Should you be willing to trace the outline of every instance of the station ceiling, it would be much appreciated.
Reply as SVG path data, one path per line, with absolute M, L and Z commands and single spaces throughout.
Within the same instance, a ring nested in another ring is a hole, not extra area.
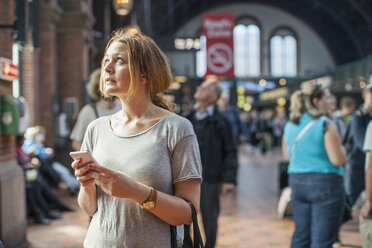
M 135 0 L 133 12 L 137 14 L 136 20 L 140 26 L 151 26 L 151 36 L 155 38 L 168 37 L 173 37 L 174 33 L 183 25 L 194 17 L 213 8 L 233 3 L 253 3 L 264 4 L 281 9 L 295 16 L 303 21 L 313 28 L 324 41 L 332 53 L 337 64 L 339 65 L 361 59 L 372 55 L 372 0 L 244 0 L 159 0 L 155 1 L 147 0 Z M 113 28 L 125 25 L 130 23 L 130 16 L 124 18 L 116 16 L 113 11 L 111 20 Z M 151 10 L 150 15 L 146 9 Z M 95 0 L 94 4 L 100 0 Z

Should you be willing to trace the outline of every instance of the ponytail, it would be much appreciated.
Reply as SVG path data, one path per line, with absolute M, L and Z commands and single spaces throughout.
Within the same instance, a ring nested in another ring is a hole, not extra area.
M 303 93 L 300 91 L 302 90 L 298 90 L 294 92 L 291 97 L 290 109 L 290 113 L 289 117 L 290 121 L 296 124 L 300 123 L 299 122 L 299 120 L 304 112 L 305 108 L 304 110 Z
M 322 88 L 320 84 L 311 82 L 312 83 L 304 83 L 301 85 L 301 89 L 294 92 L 291 97 L 290 112 L 289 118 L 292 123 L 298 124 L 301 117 L 304 112 L 308 112 L 314 119 L 318 118 L 324 114 L 324 110 L 318 107 L 313 104 L 313 98 L 321 99 L 325 92 Z
M 152 103 L 159 107 L 160 107 L 169 111 L 174 112 L 174 108 L 173 104 L 166 99 L 163 93 L 159 93 L 152 95 L 151 98 Z

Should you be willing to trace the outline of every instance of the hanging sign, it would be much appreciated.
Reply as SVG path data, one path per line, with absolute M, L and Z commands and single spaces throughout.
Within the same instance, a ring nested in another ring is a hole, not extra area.
M 18 79 L 19 71 L 18 67 L 12 63 L 12 61 L 8 59 L 0 57 L 0 79 L 2 79 L 10 81 L 16 80 Z
M 203 15 L 203 34 L 205 35 L 207 43 L 207 70 L 206 75 L 213 75 L 230 77 L 234 77 L 234 63 L 233 40 L 233 34 L 234 22 L 235 18 L 233 14 L 223 14 L 219 13 L 213 14 L 208 13 Z

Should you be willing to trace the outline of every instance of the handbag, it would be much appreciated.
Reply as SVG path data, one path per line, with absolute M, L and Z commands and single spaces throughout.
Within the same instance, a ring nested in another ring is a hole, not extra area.
M 196 211 L 194 207 L 190 201 L 185 200 L 189 205 L 191 209 L 192 218 L 193 228 L 193 238 L 194 236 L 193 247 L 196 248 L 204 248 L 203 242 L 198 224 Z M 176 226 L 171 226 L 171 247 L 173 248 L 177 248 L 177 230 Z

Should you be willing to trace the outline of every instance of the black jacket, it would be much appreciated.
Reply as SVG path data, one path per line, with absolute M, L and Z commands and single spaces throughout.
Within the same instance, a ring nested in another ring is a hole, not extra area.
M 237 149 L 235 144 L 234 144 L 231 126 L 227 118 L 220 113 L 217 106 L 215 106 L 213 115 L 207 118 L 201 137 L 199 134 L 198 140 L 201 140 L 204 145 L 200 147 L 200 151 L 203 171 L 203 181 L 211 183 L 223 183 L 227 182 L 236 184 L 237 164 Z M 196 122 L 195 111 L 193 111 L 185 117 L 189 119 L 194 127 Z
M 359 171 L 364 175 L 365 158 L 365 154 L 363 150 L 364 141 L 365 139 L 365 135 L 369 121 L 372 121 L 372 116 L 362 108 L 354 112 L 350 126 L 350 130 L 347 131 L 347 137 L 345 137 L 344 143 L 347 153 L 347 159 L 346 163 L 350 164 L 350 166 Z M 360 179 L 364 181 L 364 176 Z

